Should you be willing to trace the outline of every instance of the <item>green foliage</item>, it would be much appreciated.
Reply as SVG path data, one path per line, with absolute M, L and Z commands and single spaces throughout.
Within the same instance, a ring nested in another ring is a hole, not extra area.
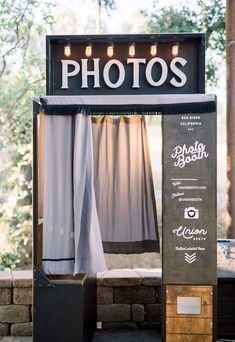
M 52 18 L 50 11 L 52 5 L 44 1 L 32 0 L 16 1 L 12 0 L 8 1 L 0 0 L 0 43 L 2 48 L 0 54 L 0 99 L 1 103 L 0 114 L 1 135 L 0 140 L 0 214 L 0 225 L 7 225 L 10 234 L 8 248 L 0 253 L 0 261 L 1 269 L 23 267 L 29 263 L 31 258 L 32 226 L 31 222 L 32 184 L 31 166 L 32 158 L 32 96 L 39 93 L 44 93 L 45 76 L 44 71 L 45 67 L 40 53 L 35 46 L 35 40 L 40 39 L 40 35 L 46 27 L 52 25 Z M 40 16 L 41 25 L 37 25 L 35 21 L 35 15 Z
M 184 5 L 180 8 L 176 6 L 164 7 L 159 9 L 159 2 L 155 2 L 154 11 L 148 16 L 146 12 L 147 21 L 147 30 L 151 32 L 203 32 L 206 36 L 207 59 L 206 68 L 206 78 L 209 84 L 216 84 L 218 77 L 218 67 L 221 61 L 225 56 L 225 5 L 223 0 L 196 0 L 193 7 L 189 5 L 187 1 L 183 1 Z
M 150 19 L 147 24 L 148 28 L 151 32 L 165 32 L 169 33 L 180 32 L 193 32 L 198 30 L 195 12 L 189 12 L 188 8 L 184 6 L 179 10 L 171 6 L 169 7 L 165 7 L 159 11 L 153 12 L 150 17 Z
M 46 25 L 52 25 L 53 21 L 50 10 L 52 4 L 45 1 L 31 0 L 0 0 L 0 43 L 1 47 L 0 56 L 0 78 L 6 73 L 9 75 L 10 71 L 7 67 L 9 63 L 19 63 L 19 58 L 25 58 L 28 50 L 31 32 L 33 27 L 37 30 L 38 33 L 43 32 L 43 27 Z M 34 18 L 36 14 L 42 18 L 42 23 L 37 25 L 34 24 Z
M 7 253 L 9 252 L 1 253 L 0 251 L 0 271 L 16 269 L 18 269 L 20 265 L 20 260 L 16 253 Z

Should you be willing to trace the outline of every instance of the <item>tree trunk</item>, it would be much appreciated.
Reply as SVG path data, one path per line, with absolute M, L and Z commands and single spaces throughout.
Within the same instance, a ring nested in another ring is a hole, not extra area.
M 227 201 L 227 205 L 229 217 L 228 223 L 227 238 L 235 238 L 235 0 L 227 0 L 226 7 L 226 51 L 227 55 L 226 59 L 227 73 L 227 195 L 228 193 Z
M 96 12 L 96 34 L 100 34 L 101 32 L 101 0 L 96 0 L 97 11 Z

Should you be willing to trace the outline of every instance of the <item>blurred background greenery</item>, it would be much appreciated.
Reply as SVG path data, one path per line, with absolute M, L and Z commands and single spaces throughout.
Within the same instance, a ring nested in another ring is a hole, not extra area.
M 221 238 L 226 236 L 226 145 L 225 120 L 225 0 L 213 0 L 177 1 L 170 0 L 160 1 L 148 0 L 144 1 L 138 0 L 73 0 L 69 1 L 61 0 L 54 1 L 36 0 L 0 0 L 0 123 L 1 127 L 0 144 L 0 270 L 22 268 L 31 268 L 32 248 L 32 122 L 32 95 L 45 94 L 45 34 L 87 34 L 95 33 L 98 29 L 102 33 L 138 33 L 161 32 L 205 32 L 207 44 L 206 49 L 206 76 L 207 92 L 213 91 L 218 94 L 219 130 L 218 144 L 219 152 L 222 157 L 219 161 L 218 174 L 218 234 Z

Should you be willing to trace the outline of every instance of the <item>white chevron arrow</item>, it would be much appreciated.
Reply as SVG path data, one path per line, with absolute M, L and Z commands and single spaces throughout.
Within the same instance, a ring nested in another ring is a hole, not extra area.
M 192 263 L 196 260 L 196 253 L 191 254 L 191 255 L 187 253 L 185 253 L 185 258 L 184 256 L 185 261 L 191 264 Z

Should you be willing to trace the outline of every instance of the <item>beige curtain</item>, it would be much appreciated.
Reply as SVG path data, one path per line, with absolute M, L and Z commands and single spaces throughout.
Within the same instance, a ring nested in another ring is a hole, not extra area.
M 144 116 L 124 117 L 103 116 L 101 117 L 92 117 L 93 150 L 94 168 L 94 181 L 97 209 L 104 250 L 107 253 L 130 253 L 159 252 L 159 240 L 157 226 L 157 217 L 149 150 L 147 136 L 146 124 Z

